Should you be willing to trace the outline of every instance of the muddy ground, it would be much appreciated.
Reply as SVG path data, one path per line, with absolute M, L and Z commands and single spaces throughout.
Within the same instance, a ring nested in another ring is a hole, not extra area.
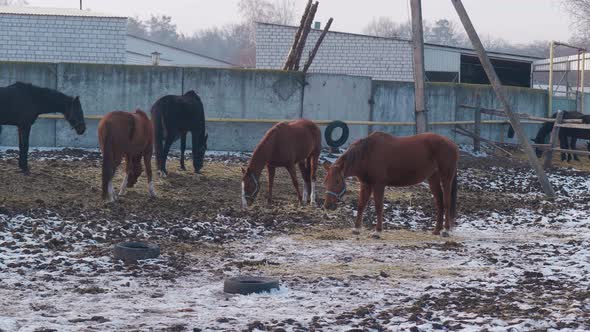
M 514 157 L 461 155 L 459 178 L 459 225 L 449 239 L 430 235 L 433 225 L 433 210 L 427 185 L 387 189 L 385 232 L 381 240 L 371 239 L 368 229 L 375 217 L 373 207 L 365 215 L 367 231 L 357 237 L 349 232 L 355 215 L 357 183 L 352 178 L 345 202 L 335 213 L 297 204 L 289 176 L 285 170 L 277 171 L 274 206 L 266 206 L 263 190 L 255 206 L 245 211 L 240 209 L 240 170 L 249 156 L 237 154 L 209 154 L 201 176 L 179 169 L 178 159 L 173 157 L 169 165 L 170 177 L 155 180 L 157 199 L 149 199 L 145 177 L 118 202 L 106 205 L 100 198 L 100 156 L 99 152 L 67 149 L 31 152 L 31 176 L 24 176 L 17 170 L 16 151 L 0 151 L 0 331 L 61 331 L 148 330 L 163 331 L 236 330 L 314 331 L 457 330 L 584 330 L 590 328 L 589 240 L 590 236 L 588 159 L 572 165 L 557 162 L 550 178 L 561 198 L 546 202 L 532 173 L 519 154 Z M 270 295 L 228 296 L 220 292 L 224 277 L 240 274 L 276 276 L 283 282 L 281 290 Z M 129 267 L 111 258 L 111 245 L 130 240 L 157 242 L 163 250 L 160 258 Z M 319 185 L 318 204 L 323 202 L 323 188 Z M 123 181 L 120 171 L 114 183 Z

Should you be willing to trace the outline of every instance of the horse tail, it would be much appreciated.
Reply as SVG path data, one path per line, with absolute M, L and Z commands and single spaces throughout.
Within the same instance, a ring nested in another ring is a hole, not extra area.
M 151 111 L 152 115 L 153 130 L 154 140 L 154 147 L 156 158 L 157 168 L 160 169 L 161 167 L 161 161 L 163 153 L 163 143 L 164 133 L 162 119 L 162 113 L 155 106 Z
M 451 193 L 451 212 L 450 210 L 451 217 L 454 223 L 457 216 L 457 188 L 458 184 L 457 175 L 457 171 L 456 171 L 453 179 Z
M 107 200 L 109 193 L 109 183 L 112 179 L 114 174 L 114 158 L 113 147 L 112 134 L 109 122 L 105 122 L 103 128 L 101 137 L 103 150 L 102 152 L 103 156 L 102 165 L 102 198 Z

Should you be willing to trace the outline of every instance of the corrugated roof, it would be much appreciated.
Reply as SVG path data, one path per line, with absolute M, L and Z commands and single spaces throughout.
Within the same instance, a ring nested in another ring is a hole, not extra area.
M 116 15 L 97 12 L 85 10 L 81 10 L 72 8 L 65 8 L 43 7 L 19 6 L 21 7 L 13 6 L 0 6 L 0 14 L 17 15 L 26 15 L 49 16 L 57 16 L 80 17 L 94 17 L 117 18 L 128 18 L 123 15 Z

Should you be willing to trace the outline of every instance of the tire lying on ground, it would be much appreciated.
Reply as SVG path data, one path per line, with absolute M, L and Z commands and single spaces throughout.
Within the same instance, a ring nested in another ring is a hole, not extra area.
M 343 145 L 348 140 L 349 134 L 349 129 L 346 123 L 339 120 L 337 120 L 330 123 L 325 130 L 324 135 L 326 142 L 330 147 L 337 148 Z M 337 140 L 332 139 L 332 132 L 337 128 L 341 128 L 342 132 L 341 137 Z
M 116 259 L 121 260 L 128 264 L 135 264 L 139 260 L 147 259 L 156 258 L 160 255 L 160 249 L 158 245 L 145 243 L 141 242 L 125 242 L 117 244 L 113 247 L 113 254 Z
M 275 279 L 260 277 L 241 276 L 237 277 L 231 278 L 226 278 L 224 282 L 224 291 L 225 293 L 246 295 L 256 293 L 269 292 L 274 289 L 279 289 L 279 281 Z

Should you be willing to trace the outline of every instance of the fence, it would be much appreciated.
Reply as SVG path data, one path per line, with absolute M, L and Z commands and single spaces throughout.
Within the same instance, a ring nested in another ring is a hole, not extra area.
M 21 81 L 59 90 L 69 95 L 79 95 L 87 120 L 87 133 L 78 137 L 64 121 L 55 116 L 41 119 L 32 127 L 31 146 L 97 147 L 96 131 L 98 119 L 109 111 L 141 109 L 148 110 L 157 99 L 166 94 L 181 94 L 189 90 L 196 90 L 204 104 L 209 135 L 209 148 L 214 150 L 251 151 L 267 129 L 279 120 L 303 117 L 318 121 L 321 126 L 332 120 L 345 120 L 351 125 L 351 137 L 348 143 L 367 135 L 369 131 L 380 130 L 399 135 L 409 135 L 414 133 L 414 91 L 412 82 L 395 82 L 375 81 L 365 77 L 261 70 L 161 67 L 150 66 L 0 62 L 0 87 Z M 427 101 L 428 115 L 434 131 L 448 136 L 460 143 L 470 142 L 467 138 L 453 132 L 453 124 L 458 123 L 468 128 L 473 126 L 473 115 L 460 111 L 460 104 L 472 104 L 479 93 L 484 108 L 499 108 L 492 89 L 487 86 L 439 83 L 427 85 Z M 536 116 L 544 116 L 547 108 L 547 91 L 517 88 L 507 88 L 510 101 L 517 110 Z M 496 141 L 506 141 L 504 121 L 490 115 L 482 115 L 481 136 Z M 0 140 L 0 146 L 18 146 L 16 128 L 4 125 Z M 529 126 L 526 130 L 532 135 L 536 129 Z

